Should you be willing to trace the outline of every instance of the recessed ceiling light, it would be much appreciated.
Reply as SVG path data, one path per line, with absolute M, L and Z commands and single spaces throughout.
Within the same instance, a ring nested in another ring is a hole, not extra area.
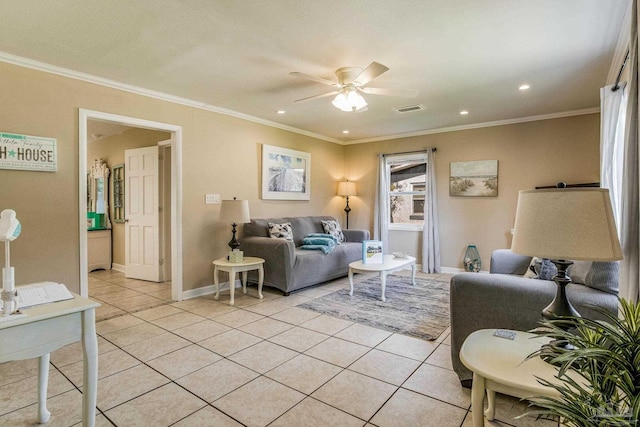
M 349 134 L 349 130 L 343 130 L 342 133 L 345 134 Z
M 469 113 L 469 111 L 465 110 L 463 110 L 458 114 L 463 115 L 468 115 Z
M 530 85 L 526 84 L 521 84 L 523 85 L 519 86 L 519 90 L 524 91 L 522 90 L 526 90 L 530 88 Z
M 286 113 L 286 111 L 284 110 L 277 110 L 276 113 L 282 115 Z

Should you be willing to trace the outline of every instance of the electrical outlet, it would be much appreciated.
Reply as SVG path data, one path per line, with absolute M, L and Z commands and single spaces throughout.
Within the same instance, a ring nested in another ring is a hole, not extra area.
M 205 197 L 205 204 L 219 204 L 220 202 L 220 195 L 218 194 L 206 194 Z

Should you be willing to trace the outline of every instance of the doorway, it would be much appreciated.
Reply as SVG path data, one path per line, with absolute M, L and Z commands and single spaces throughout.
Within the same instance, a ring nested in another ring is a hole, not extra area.
M 167 276 L 171 276 L 171 295 L 173 300 L 182 301 L 182 227 L 182 210 L 181 206 L 182 194 L 182 159 L 181 155 L 182 135 L 180 126 L 95 111 L 80 109 L 79 114 L 79 218 L 86 218 L 87 214 L 86 198 L 87 190 L 86 174 L 87 166 L 87 124 L 89 120 L 107 122 L 126 126 L 167 132 L 171 134 L 170 142 L 163 142 L 163 151 L 169 152 L 166 168 L 170 172 L 166 182 L 166 192 L 170 198 L 170 213 L 166 216 L 171 219 L 164 226 L 167 231 L 167 244 L 170 248 L 171 255 L 166 257 L 171 259 L 170 268 L 166 268 Z M 79 240 L 80 252 L 80 287 L 81 295 L 88 296 L 88 271 L 87 230 L 84 221 L 79 221 L 80 236 Z

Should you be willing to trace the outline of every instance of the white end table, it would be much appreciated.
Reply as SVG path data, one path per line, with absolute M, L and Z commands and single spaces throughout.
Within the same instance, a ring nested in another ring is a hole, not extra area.
M 214 269 L 214 280 L 215 292 L 214 299 L 217 300 L 219 296 L 219 280 L 218 275 L 219 271 L 224 271 L 229 273 L 230 305 L 234 305 L 234 295 L 235 289 L 236 273 L 242 272 L 242 278 L 243 294 L 247 294 L 246 287 L 248 271 L 254 270 L 258 270 L 258 296 L 261 300 L 263 297 L 262 290 L 264 278 L 264 274 L 263 265 L 265 261 L 264 259 L 256 257 L 244 257 L 243 261 L 238 263 L 231 262 L 225 258 L 221 258 L 213 261 Z
M 514 340 L 507 339 L 494 336 L 496 329 L 484 329 L 471 333 L 464 342 L 460 352 L 460 358 L 463 364 L 473 372 L 473 381 L 471 397 L 472 418 L 474 427 L 484 427 L 483 414 L 485 389 L 487 394 L 488 406 L 484 414 L 490 422 L 495 416 L 495 391 L 523 399 L 534 396 L 558 396 L 559 394 L 554 388 L 546 387 L 539 383 L 536 377 L 544 379 L 556 384 L 560 383 L 556 377 L 556 367 L 545 362 L 538 356 L 525 361 L 528 356 L 550 341 L 549 338 L 539 336 L 531 333 L 516 331 L 516 336 Z M 576 381 L 581 381 L 577 374 L 573 375 L 569 372 Z
M 410 256 L 403 258 L 396 258 L 392 255 L 385 255 L 384 258 L 383 263 L 371 264 L 366 264 L 361 261 L 356 261 L 349 264 L 349 269 L 348 276 L 350 287 L 350 291 L 349 295 L 353 297 L 353 292 L 354 288 L 353 283 L 353 276 L 354 272 L 380 272 L 381 292 L 381 301 L 386 302 L 385 292 L 386 284 L 386 277 L 389 273 L 411 267 L 412 271 L 412 284 L 415 285 L 415 275 L 416 271 L 415 258 Z
M 83 351 L 83 426 L 94 426 L 96 413 L 98 348 L 95 327 L 95 310 L 100 304 L 73 293 L 74 299 L 40 305 L 20 310 L 26 315 L 14 319 L 0 321 L 0 363 L 17 360 L 39 357 L 38 386 L 38 422 L 43 423 L 49 422 L 50 414 L 46 407 L 50 352 L 77 341 L 82 341 Z M 17 287 L 18 293 L 21 287 Z

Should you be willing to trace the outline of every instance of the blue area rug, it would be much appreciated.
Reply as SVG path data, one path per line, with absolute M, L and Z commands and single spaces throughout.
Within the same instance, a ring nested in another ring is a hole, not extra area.
M 396 333 L 402 334 L 428 340 L 435 340 L 449 325 L 449 280 L 439 280 L 416 278 L 416 285 L 412 286 L 410 276 L 388 275 L 386 282 L 386 303 L 380 300 L 381 291 L 379 277 L 372 277 L 363 281 L 354 282 L 354 296 L 349 296 L 348 284 L 345 288 L 303 304 L 298 305 L 298 307 Z

